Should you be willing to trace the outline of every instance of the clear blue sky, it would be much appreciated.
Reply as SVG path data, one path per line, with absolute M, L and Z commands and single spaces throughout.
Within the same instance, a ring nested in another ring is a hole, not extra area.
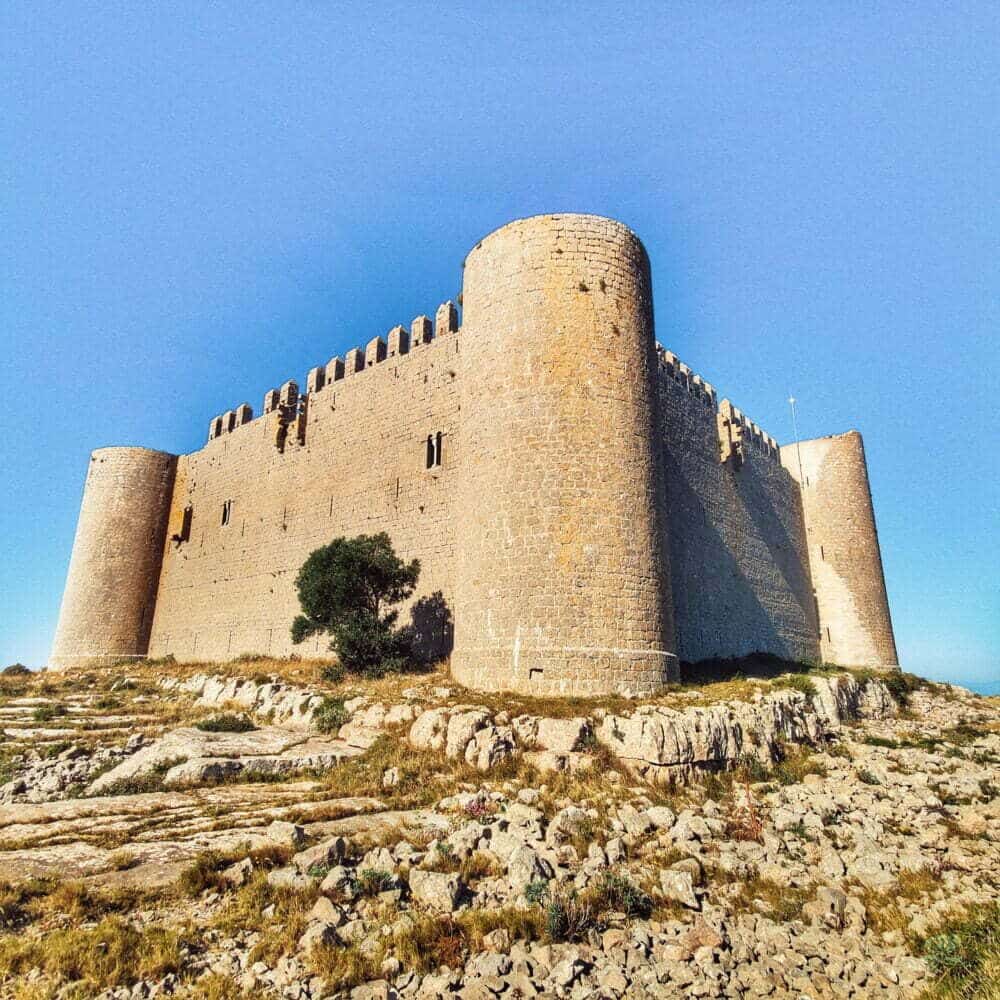
M 0 325 L 3 334 L 0 518 L 0 662 L 44 663 L 55 624 L 89 450 L 111 444 L 138 444 L 181 453 L 202 446 L 209 418 L 247 399 L 257 409 L 265 390 L 458 294 L 462 257 L 481 236 L 512 218 L 551 211 L 593 212 L 623 219 L 639 233 L 652 257 L 658 337 L 782 442 L 792 438 L 786 397 L 795 392 L 803 438 L 858 428 L 866 440 L 893 615 L 903 664 L 919 673 L 983 684 L 1000 678 L 1000 427 L 996 355 L 1000 310 L 1000 14 L 995 3 L 801 3 L 349 4 L 292 2 L 39 4 L 7 0 L 0 11 Z

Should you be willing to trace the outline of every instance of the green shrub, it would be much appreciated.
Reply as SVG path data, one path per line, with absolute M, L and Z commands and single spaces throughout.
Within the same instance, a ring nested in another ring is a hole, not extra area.
M 900 749 L 900 743 L 893 739 L 889 738 L 885 738 L 873 735 L 866 735 L 862 741 L 867 745 L 890 749 Z
M 736 768 L 737 775 L 742 779 L 752 782 L 762 782 L 770 780 L 772 776 L 768 767 L 755 754 L 743 754 L 740 759 Z
M 645 892 L 625 876 L 612 872 L 605 872 L 599 886 L 601 901 L 605 907 L 624 912 L 627 917 L 632 918 L 638 917 L 649 918 L 653 908 L 652 900 Z
M 374 896 L 394 888 L 396 883 L 393 875 L 389 872 L 378 869 L 363 869 L 358 876 L 358 885 L 363 895 Z
M 928 681 L 913 674 L 900 671 L 880 671 L 867 668 L 853 671 L 855 677 L 860 683 L 865 684 L 874 681 L 878 681 L 885 685 L 890 694 L 900 707 L 907 707 L 910 693 L 928 686 Z
M 344 699 L 328 696 L 324 696 L 320 705 L 314 711 L 312 720 L 321 733 L 336 733 L 340 726 L 347 722 L 349 718 L 349 714 L 345 707 Z
M 320 673 L 322 680 L 334 684 L 339 684 L 346 678 L 346 669 L 338 662 L 325 665 L 322 669 Z
M 927 994 L 928 998 L 982 998 L 991 1000 L 997 996 L 997 983 L 1000 979 L 1000 903 L 994 902 L 977 909 L 971 915 L 959 917 L 950 921 L 936 933 L 926 939 L 923 945 L 923 954 L 935 979 Z
M 561 888 L 558 892 L 550 893 L 544 908 L 545 922 L 545 935 L 551 942 L 578 941 L 595 925 L 595 910 L 588 895 Z
M 815 696 L 817 692 L 814 682 L 809 678 L 803 674 L 796 673 L 781 677 L 778 681 L 775 682 L 778 689 L 792 689 L 800 692 L 809 697 Z
M 302 614 L 296 617 L 291 628 L 291 638 L 297 644 L 317 633 L 332 635 L 331 645 L 344 669 L 370 678 L 406 668 L 412 656 L 412 630 L 395 627 L 399 612 L 393 608 L 412 594 L 419 576 L 420 566 L 417 560 L 405 563 L 397 557 L 387 533 L 372 536 L 341 537 L 312 552 L 295 578 Z
M 523 893 L 526 900 L 529 904 L 535 905 L 539 905 L 547 898 L 549 890 L 549 884 L 547 880 L 533 880 L 526 885 Z
M 5 667 L 2 671 L 3 676 L 11 677 L 26 676 L 31 674 L 31 670 L 24 665 L 18 662 Z
M 791 753 L 785 752 L 784 757 L 774 766 L 773 777 L 778 783 L 786 786 L 802 782 L 806 775 L 811 774 L 826 777 L 828 773 L 826 767 L 816 759 L 808 749 L 803 748 Z
M 873 772 L 866 768 L 863 768 L 858 771 L 858 776 L 859 780 L 868 785 L 880 785 L 881 783 L 878 777 Z
M 146 667 L 167 666 L 176 664 L 176 657 L 172 654 L 168 654 L 164 656 L 156 658 L 147 658 L 139 661 L 139 665 Z
M 246 714 L 226 713 L 221 714 L 197 721 L 194 725 L 197 729 L 207 732 L 228 732 L 239 733 L 252 731 L 257 728 L 252 721 Z
M 47 722 L 67 714 L 67 710 L 65 706 L 59 703 L 49 703 L 35 708 L 32 714 L 33 720 L 37 722 Z

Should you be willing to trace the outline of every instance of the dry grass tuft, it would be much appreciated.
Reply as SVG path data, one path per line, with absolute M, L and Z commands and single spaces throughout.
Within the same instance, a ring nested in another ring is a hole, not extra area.
M 306 926 L 308 913 L 318 897 L 318 888 L 298 890 L 268 885 L 265 871 L 257 871 L 249 882 L 234 893 L 226 902 L 213 920 L 213 926 L 229 934 L 244 930 L 260 931 L 260 936 L 251 955 L 251 961 L 264 961 L 273 967 L 282 956 L 293 952 Z M 269 917 L 262 916 L 272 906 Z
M 76 983 L 82 997 L 110 987 L 130 985 L 142 978 L 159 979 L 168 974 L 181 972 L 182 947 L 191 942 L 190 931 L 176 931 L 154 926 L 136 928 L 119 916 L 107 916 L 94 926 L 85 928 L 76 927 L 54 930 L 42 937 L 8 933 L 0 938 L 0 976 L 19 978 L 36 968 L 57 984 Z
M 384 946 L 379 942 L 373 942 L 368 952 L 363 952 L 358 945 L 350 945 L 346 947 L 338 945 L 318 945 L 310 951 L 309 962 L 314 972 L 323 978 L 328 989 L 345 992 L 364 982 L 379 978 L 381 965 L 384 955 Z
M 870 927 L 879 932 L 899 931 L 909 937 L 910 918 L 901 904 L 917 902 L 941 887 L 941 870 L 935 866 L 927 866 L 915 872 L 902 872 L 891 889 L 880 892 L 858 884 L 852 891 L 860 898 L 865 907 L 867 920 Z
M 202 851 L 182 872 L 178 880 L 178 888 L 183 895 L 194 898 L 211 889 L 224 890 L 227 884 L 221 874 L 224 869 L 235 862 L 248 858 L 253 862 L 255 868 L 266 870 L 286 864 L 293 853 L 289 847 L 274 844 L 250 850 L 249 846 L 228 851 Z
M 734 883 L 736 890 L 729 898 L 729 906 L 732 912 L 758 912 L 778 923 L 784 923 L 801 918 L 802 907 L 814 896 L 814 889 L 800 888 L 782 885 L 769 879 L 756 876 L 746 881 Z
M 410 809 L 430 804 L 451 791 L 460 782 L 481 783 L 482 775 L 463 761 L 446 758 L 443 752 L 417 751 L 404 741 L 384 734 L 364 755 L 346 761 L 323 776 L 322 780 L 328 794 L 336 796 L 360 796 L 377 797 L 393 809 Z M 398 769 L 400 777 L 398 784 L 391 788 L 382 788 L 383 771 L 392 767 Z M 496 773 L 490 777 L 497 780 Z

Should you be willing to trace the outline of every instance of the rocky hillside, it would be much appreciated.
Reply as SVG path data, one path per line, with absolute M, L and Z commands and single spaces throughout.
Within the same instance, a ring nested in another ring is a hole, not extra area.
M 159 663 L 76 676 L 0 676 L 0 996 L 20 998 L 189 997 L 515 998 L 520 997 L 997 997 L 1000 925 L 1000 703 L 951 687 L 824 672 L 688 685 L 646 701 L 539 700 L 464 692 L 439 673 L 360 684 L 323 682 L 315 665 L 265 661 L 186 669 Z

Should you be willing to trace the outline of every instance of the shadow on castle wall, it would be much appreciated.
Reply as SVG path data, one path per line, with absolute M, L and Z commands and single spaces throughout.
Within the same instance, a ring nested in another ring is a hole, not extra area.
M 769 558 L 761 561 L 759 577 L 751 578 L 733 551 L 734 538 L 726 536 L 719 524 L 733 524 L 732 512 L 709 510 L 700 492 L 691 486 L 678 463 L 666 459 L 670 520 L 684 527 L 670 531 L 670 554 L 678 654 L 684 663 L 712 659 L 726 653 L 745 656 L 762 651 L 788 661 L 806 657 L 807 646 L 817 641 L 813 636 L 814 613 L 810 610 L 811 588 L 807 574 L 799 565 L 795 547 L 761 484 L 748 482 L 753 474 L 748 464 L 736 474 L 744 478 L 736 491 L 748 522 L 744 535 L 757 537 Z M 775 607 L 777 599 L 798 605 L 796 616 L 789 615 L 789 607 Z M 789 629 L 793 616 L 799 619 L 802 631 Z M 778 619 L 786 624 L 779 630 Z
M 410 610 L 411 621 L 405 628 L 412 642 L 416 661 L 424 665 L 432 664 L 450 656 L 454 641 L 454 627 L 452 613 L 441 591 L 439 590 L 414 602 Z
M 784 658 L 770 653 L 756 651 L 745 656 L 724 658 L 712 658 L 692 663 L 681 661 L 681 684 L 694 686 L 740 679 L 771 679 L 783 674 L 808 672 L 812 664 Z

